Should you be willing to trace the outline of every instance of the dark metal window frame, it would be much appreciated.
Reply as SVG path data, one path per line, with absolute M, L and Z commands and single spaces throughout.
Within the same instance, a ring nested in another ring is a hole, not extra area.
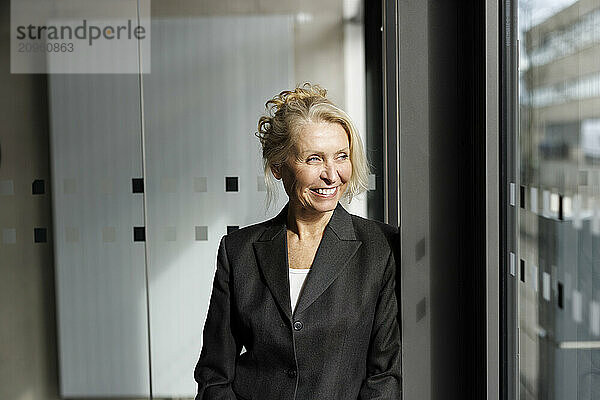
M 406 189 L 398 179 L 406 171 L 412 171 L 411 165 L 401 164 L 415 162 L 414 158 L 397 159 L 402 146 L 414 146 L 414 137 L 421 134 L 429 140 L 422 142 L 423 156 L 429 172 L 425 175 L 427 188 L 424 200 L 428 205 L 428 225 L 415 227 L 402 224 L 402 235 L 403 263 L 402 268 L 410 267 L 411 274 L 424 274 L 429 286 L 426 296 L 430 338 L 428 351 L 431 388 L 425 388 L 431 399 L 478 398 L 498 398 L 498 368 L 492 370 L 489 363 L 499 359 L 498 350 L 489 343 L 499 341 L 499 248 L 500 200 L 497 195 L 500 178 L 490 179 L 489 174 L 500 174 L 498 146 L 490 147 L 488 141 L 498 138 L 498 126 L 488 122 L 490 117 L 499 119 L 499 92 L 488 92 L 490 85 L 498 88 L 498 43 L 489 44 L 488 18 L 491 14 L 497 21 L 500 6 L 497 1 L 427 1 L 419 3 L 427 12 L 415 11 L 415 4 L 405 0 L 383 0 L 384 16 L 383 31 L 384 72 L 385 169 L 387 183 L 386 198 L 386 220 L 392 222 L 411 212 L 411 204 L 400 203 L 400 193 L 404 199 Z M 415 61 L 401 58 L 406 50 L 401 43 L 424 43 L 424 48 L 418 49 L 419 59 L 426 63 L 427 74 L 414 73 L 420 66 Z M 414 324 L 415 299 L 402 298 L 405 324 Z M 426 263 L 415 261 L 412 252 L 424 239 L 426 244 Z M 405 382 L 411 389 L 420 390 L 418 382 Z M 427 88 L 404 94 L 401 88 Z M 414 12 L 418 19 L 407 17 L 404 11 Z M 415 110 L 413 104 L 422 105 L 423 109 Z M 491 58 L 487 55 L 490 48 L 495 52 Z M 488 376 L 488 371 L 497 371 L 495 376 Z M 423 133 L 414 129 L 423 126 Z M 399 37 L 398 29 L 406 36 Z M 405 99 L 414 95 L 417 99 Z

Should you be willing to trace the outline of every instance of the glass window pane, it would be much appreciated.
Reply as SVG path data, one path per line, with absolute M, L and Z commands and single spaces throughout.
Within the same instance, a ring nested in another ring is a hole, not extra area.
M 519 67 L 520 181 L 521 191 L 518 222 L 520 267 L 517 299 L 520 334 L 519 391 L 521 399 L 592 399 L 600 395 L 600 377 L 597 366 L 600 355 L 600 286 L 600 231 L 598 227 L 600 215 L 600 52 L 600 1 L 567 0 L 547 1 L 518 1 L 520 53 Z

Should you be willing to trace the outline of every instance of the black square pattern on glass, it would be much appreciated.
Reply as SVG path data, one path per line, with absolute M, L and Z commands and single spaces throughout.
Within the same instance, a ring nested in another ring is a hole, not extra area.
M 416 248 L 416 260 L 417 262 L 421 260 L 426 254 L 426 245 L 425 238 L 423 238 L 417 243 Z
M 227 234 L 229 234 L 239 229 L 239 226 L 227 226 Z
M 35 195 L 41 195 L 45 193 L 45 184 L 44 180 L 41 180 L 37 179 L 39 180 L 34 180 L 32 184 L 32 194 Z
M 239 191 L 238 181 L 238 177 L 225 177 L 225 188 L 226 192 L 235 192 Z
M 195 237 L 196 241 L 204 241 L 208 240 L 208 226 L 196 226 L 195 229 Z
M 562 195 L 559 195 L 559 200 L 558 219 L 560 220 L 564 220 L 564 199 Z
M 521 208 L 525 208 L 525 188 L 524 186 L 520 186 L 520 206 Z
M 47 229 L 45 228 L 34 228 L 34 242 L 37 243 L 46 243 L 47 241 Z
M 142 225 L 142 227 L 134 227 L 134 241 L 145 241 L 145 229 Z
M 561 309 L 565 308 L 564 307 L 564 301 L 563 296 L 564 298 L 563 291 L 563 284 L 559 282 L 558 285 L 558 307 Z
M 144 182 L 143 178 L 133 178 L 132 181 L 132 193 L 144 193 Z
M 525 282 L 525 262 L 522 258 L 520 261 L 520 278 L 522 282 Z
M 416 322 L 418 322 L 423 319 L 426 315 L 426 298 L 424 298 L 417 304 L 416 309 Z

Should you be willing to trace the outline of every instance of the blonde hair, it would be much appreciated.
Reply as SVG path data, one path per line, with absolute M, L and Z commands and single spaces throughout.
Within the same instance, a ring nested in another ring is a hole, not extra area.
M 267 192 L 267 208 L 272 204 L 276 193 L 276 180 L 271 171 L 271 167 L 278 168 L 286 162 L 293 149 L 295 136 L 306 124 L 322 122 L 337 123 L 341 125 L 348 135 L 350 150 L 349 156 L 352 166 L 352 174 L 343 197 L 350 202 L 353 197 L 368 189 L 368 183 L 369 167 L 361 139 L 356 128 L 347 113 L 335 105 L 326 96 L 327 90 L 318 85 L 314 85 L 307 82 L 290 91 L 283 91 L 266 102 L 267 115 L 261 116 L 258 123 L 258 131 L 256 135 L 259 139 L 262 146 L 262 153 L 266 188 Z

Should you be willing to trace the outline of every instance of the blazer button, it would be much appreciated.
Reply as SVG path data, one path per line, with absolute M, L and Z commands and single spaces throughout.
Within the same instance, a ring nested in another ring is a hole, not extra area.
M 300 321 L 295 321 L 293 325 L 294 330 L 299 331 L 303 328 L 303 323 Z
M 297 374 L 297 371 L 293 369 L 289 370 L 287 372 L 288 377 L 292 378 L 296 378 Z

